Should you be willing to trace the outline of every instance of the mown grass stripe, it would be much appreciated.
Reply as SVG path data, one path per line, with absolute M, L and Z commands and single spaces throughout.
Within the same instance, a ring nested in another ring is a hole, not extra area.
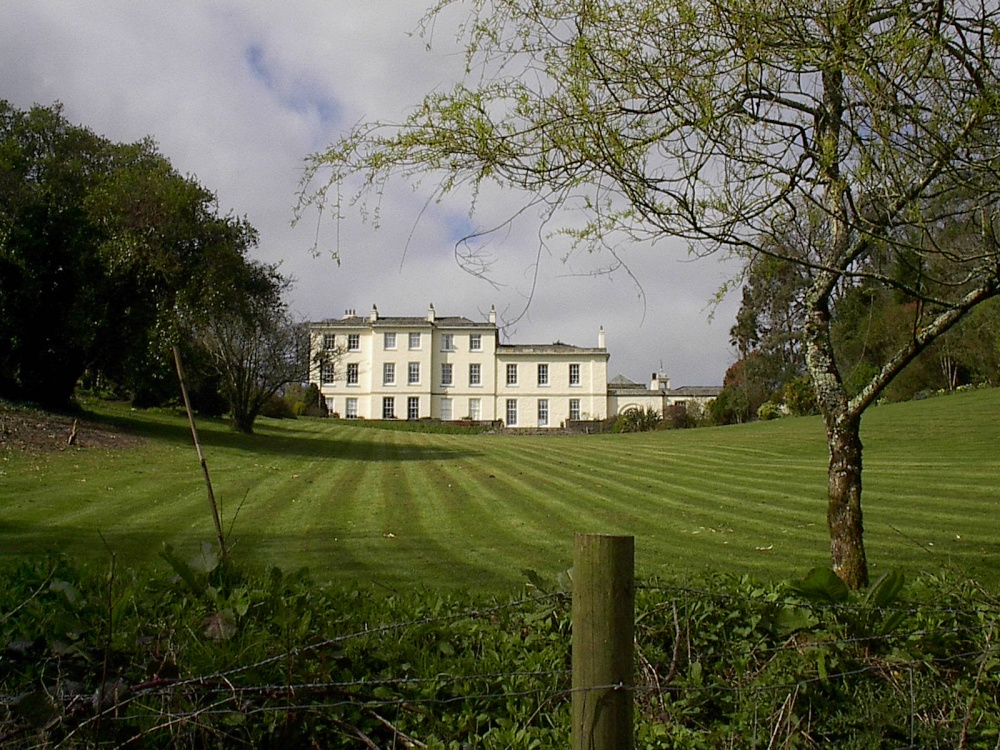
M 639 571 L 653 573 L 719 569 L 783 576 L 826 562 L 828 544 L 825 527 L 826 450 L 821 421 L 810 418 L 722 428 L 632 435 L 544 436 L 426 434 L 378 429 L 323 420 L 262 421 L 255 437 L 235 435 L 219 420 L 206 420 L 200 428 L 227 529 L 242 502 L 233 533 L 238 559 L 290 568 L 305 564 L 326 578 L 376 580 L 388 586 L 422 583 L 496 588 L 516 584 L 526 566 L 549 576 L 569 566 L 573 530 L 635 534 Z M 9 456 L 0 475 L 2 555 L 33 553 L 45 547 L 99 559 L 108 555 L 98 530 L 123 559 L 149 560 L 165 541 L 190 550 L 213 537 L 202 480 L 181 414 L 131 412 L 103 407 L 102 417 L 145 434 L 149 441 L 138 450 L 66 452 L 44 456 Z M 996 576 L 996 533 L 1000 391 L 983 392 L 874 409 L 865 419 L 865 523 L 873 570 L 896 564 L 916 569 L 945 563 Z

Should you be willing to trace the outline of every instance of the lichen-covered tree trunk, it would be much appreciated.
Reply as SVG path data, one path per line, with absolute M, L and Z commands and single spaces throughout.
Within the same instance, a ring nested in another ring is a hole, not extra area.
M 851 590 L 862 588 L 868 585 L 867 562 L 863 539 L 863 526 L 861 500 L 862 486 L 862 445 L 860 437 L 860 419 L 848 418 L 832 425 L 828 422 L 827 430 L 830 458 L 828 473 L 828 502 L 827 517 L 830 539 L 831 559 L 833 570 Z
M 862 487 L 862 443 L 860 437 L 860 413 L 853 410 L 837 368 L 830 336 L 829 294 L 825 285 L 834 281 L 832 276 L 826 280 L 818 277 L 807 295 L 808 311 L 805 332 L 806 359 L 826 429 L 830 460 L 828 470 L 828 504 L 827 515 L 831 549 L 831 561 L 834 572 L 852 589 L 864 588 L 868 582 L 867 560 L 864 545 L 861 501 Z

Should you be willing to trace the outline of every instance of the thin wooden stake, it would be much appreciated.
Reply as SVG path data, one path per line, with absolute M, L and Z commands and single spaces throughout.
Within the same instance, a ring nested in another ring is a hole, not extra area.
M 633 750 L 633 739 L 634 553 L 634 539 L 630 536 L 612 536 L 576 533 L 574 549 L 572 619 L 572 746 L 573 750 Z
M 222 557 L 224 561 L 228 560 L 228 555 L 217 505 L 212 486 L 206 460 L 203 454 L 186 385 L 186 381 L 181 361 L 181 356 L 177 346 L 173 346 L 172 349 L 183 398 L 189 422 L 193 440 L 204 476 L 206 484 L 208 499 L 213 518 Z

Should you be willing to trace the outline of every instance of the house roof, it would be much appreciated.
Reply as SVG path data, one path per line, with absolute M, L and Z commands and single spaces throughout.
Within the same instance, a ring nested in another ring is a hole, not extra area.
M 517 345 L 509 344 L 497 346 L 497 354 L 518 355 L 555 354 L 608 354 L 606 348 L 593 348 L 581 347 L 560 342 L 556 342 L 552 344 L 535 344 Z
M 661 395 L 671 397 L 710 398 L 717 397 L 722 390 L 722 386 L 687 386 L 666 390 L 650 390 L 647 385 L 637 383 L 620 374 L 610 380 L 608 384 L 608 390 L 620 395 L 627 394 L 635 396 L 640 395 Z
M 393 316 L 379 317 L 373 323 L 367 315 L 361 315 L 337 319 L 327 319 L 311 325 L 334 328 L 354 328 L 358 329 L 373 328 L 469 328 L 488 330 L 495 330 L 497 325 L 487 322 L 477 322 L 461 316 L 437 316 L 434 321 L 429 321 L 426 316 Z
M 632 387 L 644 387 L 637 383 L 620 374 L 619 374 L 610 380 L 608 384 L 609 386 L 625 388 Z
M 652 390 L 645 384 L 639 384 L 620 374 L 610 380 L 608 384 L 608 391 L 619 396 L 664 396 L 665 390 Z
M 668 391 L 668 395 L 673 396 L 706 397 L 717 397 L 722 390 L 722 386 L 685 386 Z

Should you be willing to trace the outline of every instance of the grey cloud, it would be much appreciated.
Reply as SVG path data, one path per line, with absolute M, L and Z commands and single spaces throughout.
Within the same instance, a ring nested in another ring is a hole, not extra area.
M 486 281 L 461 270 L 454 242 L 471 229 L 499 226 L 519 204 L 514 196 L 486 191 L 471 218 L 461 196 L 435 201 L 430 180 L 416 190 L 405 184 L 390 184 L 380 204 L 380 229 L 364 224 L 345 192 L 339 222 L 308 213 L 293 229 L 291 222 L 304 157 L 335 139 L 341 127 L 372 118 L 398 123 L 423 92 L 450 88 L 462 71 L 462 55 L 450 45 L 457 16 L 443 21 L 435 31 L 433 50 L 414 32 L 424 9 L 419 1 L 296 0 L 278 4 L 181 0 L 169 3 L 35 1 L 0 4 L 0 65 L 6 74 L 0 95 L 19 107 L 62 101 L 68 117 L 116 140 L 131 141 L 151 135 L 180 171 L 192 174 L 218 194 L 221 209 L 246 216 L 261 232 L 259 255 L 297 278 L 293 302 L 300 316 L 315 319 L 340 315 L 347 308 L 368 309 L 375 302 L 385 314 L 421 314 L 432 301 L 440 314 L 485 315 L 491 304 L 512 318 L 531 305 L 512 329 L 515 341 L 595 344 L 599 325 L 606 327 L 612 372 L 643 380 L 661 361 L 675 384 L 718 384 L 733 358 L 727 338 L 738 300 L 726 300 L 710 324 L 708 305 L 728 270 L 712 259 L 688 262 L 685 248 L 675 243 L 627 250 L 628 263 L 646 292 L 644 302 L 626 273 L 596 274 L 611 263 L 610 258 L 573 253 L 557 238 L 549 238 L 533 213 L 474 244 L 493 263 Z

